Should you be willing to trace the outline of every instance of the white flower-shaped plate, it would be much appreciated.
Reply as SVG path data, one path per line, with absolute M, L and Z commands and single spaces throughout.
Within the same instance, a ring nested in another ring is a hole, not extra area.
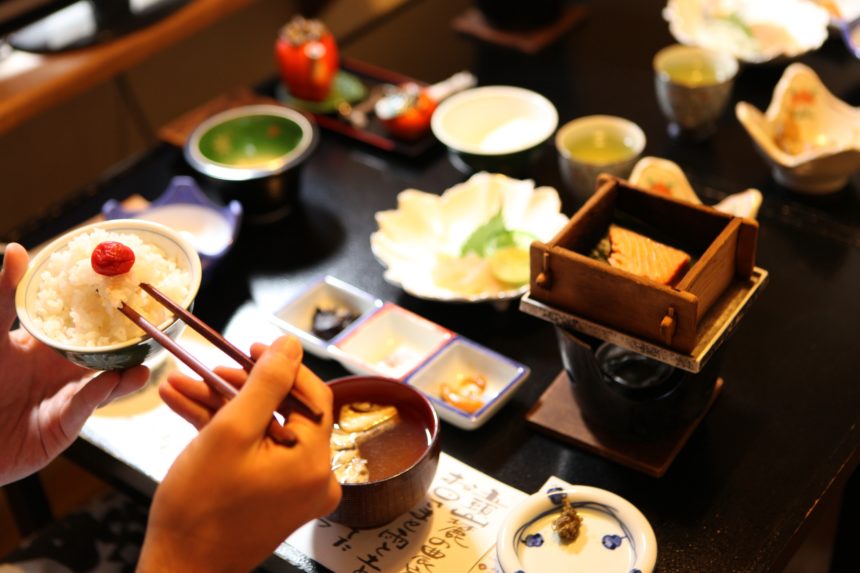
M 791 58 L 820 47 L 828 37 L 829 12 L 820 5 L 808 0 L 669 0 L 663 14 L 669 24 L 672 35 L 681 43 L 729 52 L 738 59 L 750 63 L 763 63 L 779 58 Z
M 504 573 L 539 573 L 551 571 L 584 571 L 606 573 L 652 573 L 657 559 L 657 543 L 653 530 L 645 516 L 628 501 L 606 490 L 585 486 L 572 486 L 568 488 L 554 487 L 530 496 L 514 507 L 506 517 L 497 538 L 497 552 L 500 565 Z M 570 543 L 563 543 L 551 526 L 561 513 L 565 500 L 571 503 L 582 520 L 578 537 Z
M 386 269 L 384 279 L 418 298 L 455 302 L 503 302 L 521 296 L 529 285 L 515 286 L 497 280 L 490 270 L 488 260 L 473 253 L 460 258 L 462 247 L 473 232 L 501 212 L 506 229 L 528 234 L 542 241 L 549 241 L 566 223 L 569 218 L 560 212 L 561 202 L 557 191 L 550 187 L 535 187 L 533 181 L 512 179 L 504 175 L 482 172 L 438 195 L 412 189 L 402 191 L 397 198 L 397 209 L 377 212 L 375 216 L 379 229 L 370 236 L 372 252 Z
M 735 109 L 737 118 L 747 131 L 764 157 L 771 165 L 774 178 L 781 184 L 795 191 L 811 194 L 824 194 L 834 192 L 845 186 L 849 177 L 860 169 L 860 109 L 852 107 L 831 94 L 811 68 L 799 63 L 788 66 L 777 84 L 771 101 L 765 114 L 747 102 L 738 102 Z

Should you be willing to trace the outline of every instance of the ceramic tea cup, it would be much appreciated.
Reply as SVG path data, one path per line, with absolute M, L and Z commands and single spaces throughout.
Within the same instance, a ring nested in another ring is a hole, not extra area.
M 579 200 L 584 201 L 595 192 L 597 176 L 603 172 L 623 178 L 629 175 L 633 166 L 645 148 L 646 138 L 644 132 L 634 123 L 624 118 L 605 115 L 595 115 L 578 118 L 565 124 L 556 134 L 555 143 L 559 156 L 559 166 L 563 180 Z
M 728 53 L 693 46 L 671 45 L 659 51 L 654 57 L 655 87 L 660 108 L 670 122 L 669 131 L 672 136 L 683 136 L 695 139 L 705 139 L 714 133 L 717 121 L 726 107 L 738 69 L 738 61 Z

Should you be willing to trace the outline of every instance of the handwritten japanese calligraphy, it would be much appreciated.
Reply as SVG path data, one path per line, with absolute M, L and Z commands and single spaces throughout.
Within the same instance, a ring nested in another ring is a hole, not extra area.
M 511 507 L 526 495 L 442 453 L 436 475 L 424 502 L 385 526 L 369 530 L 358 530 L 325 520 L 318 520 L 306 525 L 290 537 L 278 552 L 286 557 L 295 555 L 296 551 L 308 556 L 334 571 L 346 571 L 356 573 L 404 573 L 493 572 L 495 568 L 493 547 L 501 522 Z

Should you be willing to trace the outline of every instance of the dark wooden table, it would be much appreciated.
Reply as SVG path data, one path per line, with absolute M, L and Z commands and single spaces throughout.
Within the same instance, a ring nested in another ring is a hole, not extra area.
M 488 306 L 449 305 L 415 299 L 385 282 L 368 246 L 375 211 L 394 207 L 396 193 L 410 186 L 437 193 L 464 179 L 438 147 L 415 160 L 394 157 L 328 133 L 303 172 L 302 208 L 280 225 L 243 229 L 235 248 L 200 293 L 197 309 L 208 322 L 222 328 L 236 309 L 251 299 L 265 308 L 325 272 L 385 298 L 531 366 L 533 374 L 524 387 L 486 426 L 472 433 L 444 425 L 443 450 L 475 467 L 524 491 L 535 491 L 551 473 L 572 482 L 610 489 L 635 503 L 651 521 L 659 542 L 659 572 L 722 571 L 780 571 L 802 539 L 818 508 L 856 467 L 860 429 L 860 180 L 856 177 L 841 193 L 819 198 L 795 195 L 777 186 L 732 113 L 726 113 L 713 140 L 695 145 L 671 140 L 656 103 L 651 66 L 653 53 L 673 41 L 661 16 L 662 1 L 592 1 L 588 20 L 538 56 L 529 56 L 484 44 L 452 32 L 451 20 L 471 4 L 466 0 L 439 2 L 415 0 L 343 47 L 343 53 L 432 83 L 464 68 L 475 72 L 481 84 L 512 84 L 542 92 L 557 106 L 561 123 L 586 114 L 605 113 L 624 116 L 638 123 L 649 137 L 645 153 L 678 161 L 707 203 L 750 186 L 763 190 L 758 264 L 770 271 L 770 284 L 729 341 L 724 359 L 725 389 L 666 475 L 656 480 L 529 430 L 523 417 L 562 368 L 551 325 L 512 310 L 501 313 Z M 61 216 L 29 227 L 26 242 L 30 246 L 95 213 L 106 197 L 158 196 L 172 175 L 189 172 L 178 150 L 164 145 L 94 185 L 79 201 L 64 207 Z M 820 51 L 799 59 L 814 67 L 834 93 L 853 105 L 860 105 L 860 66 L 837 39 L 831 39 Z M 785 65 L 745 67 L 737 79 L 734 96 L 764 108 Z M 156 486 L 87 444 L 79 443 L 71 454 L 91 468 L 149 495 Z M 538 182 L 563 188 L 550 144 L 528 175 Z M 308 357 L 308 364 L 326 379 L 345 374 L 339 365 Z M 578 206 L 565 194 L 564 209 L 569 214 Z

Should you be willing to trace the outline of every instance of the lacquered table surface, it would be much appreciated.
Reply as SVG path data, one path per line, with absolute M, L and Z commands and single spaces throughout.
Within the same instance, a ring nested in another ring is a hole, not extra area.
M 537 433 L 525 425 L 524 416 L 562 368 L 552 326 L 512 309 L 501 313 L 489 306 L 452 305 L 419 300 L 386 283 L 368 245 L 376 211 L 394 207 L 396 193 L 410 187 L 438 193 L 467 177 L 451 166 L 441 146 L 416 159 L 398 158 L 328 133 L 303 172 L 302 207 L 283 223 L 264 228 L 243 227 L 237 245 L 198 296 L 197 311 L 208 322 L 222 329 L 236 309 L 250 301 L 269 310 L 321 274 L 331 274 L 381 298 L 396 303 L 530 366 L 532 377 L 497 415 L 477 432 L 443 426 L 443 450 L 501 481 L 531 493 L 552 473 L 568 481 L 609 489 L 636 504 L 652 523 L 659 543 L 658 571 L 779 571 L 801 539 L 817 505 L 854 471 L 860 439 L 860 178 L 835 195 L 814 199 L 779 188 L 732 113 L 726 113 L 713 140 L 697 145 L 672 140 L 657 106 L 650 61 L 655 51 L 673 41 L 661 16 L 662 1 L 592 1 L 588 20 L 541 54 L 528 56 L 483 44 L 452 32 L 450 21 L 470 5 L 466 0 L 442 2 L 412 1 L 343 47 L 343 53 L 432 83 L 464 68 L 476 73 L 480 84 L 510 84 L 537 90 L 556 104 L 562 122 L 587 114 L 606 113 L 627 117 L 640 125 L 649 137 L 645 153 L 678 161 L 707 203 L 725 194 L 756 186 L 764 193 L 757 264 L 770 272 L 770 283 L 728 342 L 722 371 L 726 384 L 714 406 L 662 479 L 651 478 Z M 106 197 L 157 196 L 174 174 L 189 172 L 179 150 L 163 145 L 98 182 L 80 200 L 64 207 L 59 217 L 38 222 L 25 233 L 28 247 L 95 213 Z M 799 58 L 816 70 L 833 93 L 854 105 L 860 105 L 860 62 L 851 58 L 839 39 L 831 39 L 819 52 Z M 743 68 L 732 96 L 765 108 L 785 64 Z M 87 444 L 78 444 L 70 453 L 84 464 L 149 495 L 155 486 Z M 563 190 L 551 144 L 527 176 Z M 309 357 L 306 362 L 325 379 L 346 374 L 338 364 Z M 578 206 L 571 196 L 562 191 L 568 215 Z

